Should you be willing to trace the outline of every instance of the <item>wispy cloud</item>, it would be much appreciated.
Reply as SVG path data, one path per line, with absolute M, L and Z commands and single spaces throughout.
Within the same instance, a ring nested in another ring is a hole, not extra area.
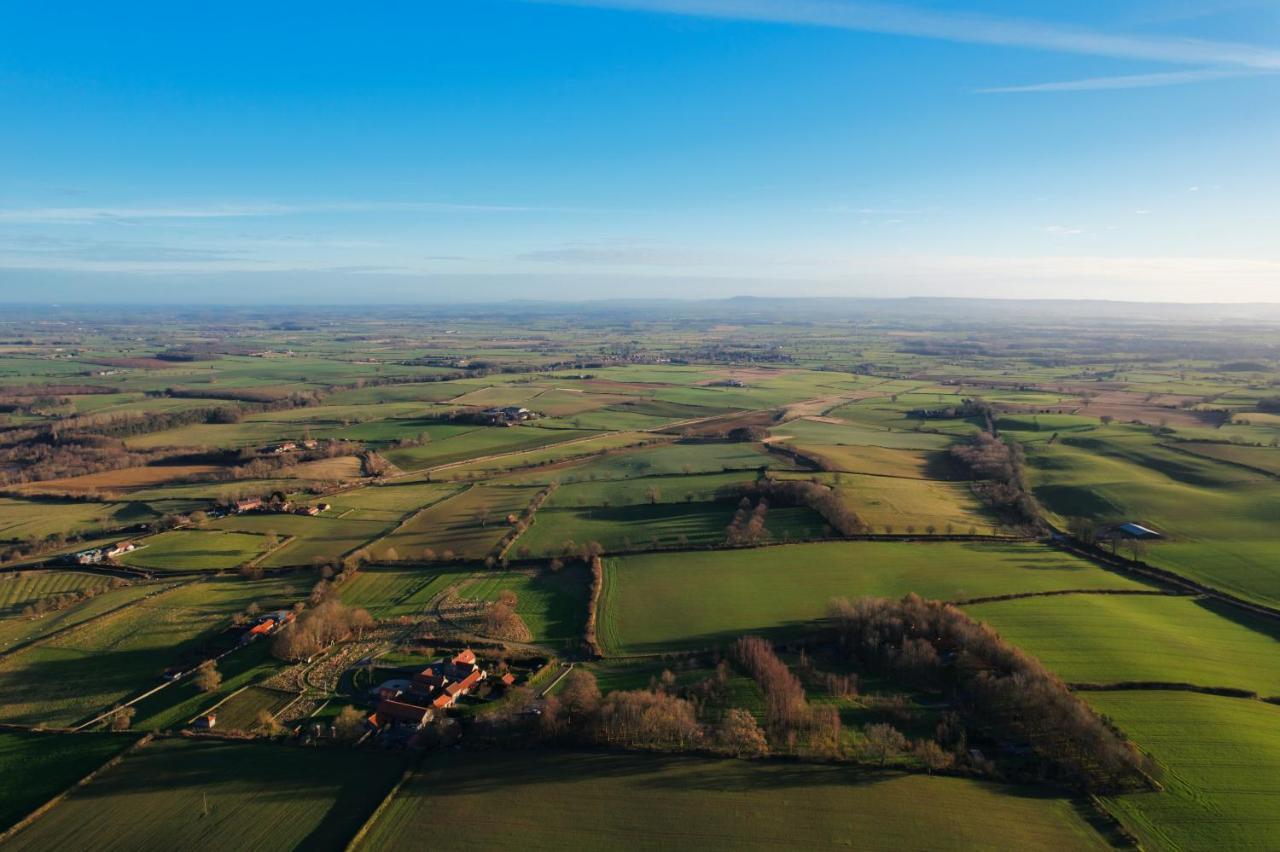
M 539 212 L 569 212 L 568 208 L 538 207 L 510 205 L 425 202 L 350 201 L 295 204 L 267 202 L 184 206 L 100 206 L 0 208 L 0 223 L 49 224 L 88 224 L 112 222 L 125 224 L 153 220 L 183 220 L 270 217 L 311 214 L 338 213 L 512 213 Z
M 1165 36 L 1116 34 L 1066 25 L 1025 19 L 941 11 L 857 0 L 524 0 L 531 3 L 611 9 L 843 29 L 959 42 L 1192 66 L 1196 69 L 1165 74 L 1149 74 L 986 89 L 990 92 L 1078 91 L 1170 85 L 1236 76 L 1244 72 L 1280 72 L 1280 50 L 1239 43 Z
M 1087 78 L 1077 80 L 986 88 L 975 90 L 982 94 L 1013 93 L 1035 93 L 1110 90 L 1159 87 L 1259 75 L 1267 72 L 1239 69 L 1197 69 L 1195 70 Z

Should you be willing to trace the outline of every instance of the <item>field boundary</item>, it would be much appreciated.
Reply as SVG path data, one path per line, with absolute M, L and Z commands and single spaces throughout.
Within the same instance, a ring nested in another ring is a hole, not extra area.
M 352 837 L 348 841 L 344 847 L 345 852 L 353 852 L 372 828 L 378 819 L 390 805 L 403 786 L 417 773 L 418 766 L 414 765 L 405 769 L 400 778 L 390 789 Z

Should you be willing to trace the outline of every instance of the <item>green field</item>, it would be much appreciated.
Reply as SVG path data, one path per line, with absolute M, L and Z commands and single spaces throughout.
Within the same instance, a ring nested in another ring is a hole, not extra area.
M 400 559 L 414 560 L 421 558 L 428 547 L 441 556 L 449 550 L 458 558 L 481 559 L 490 554 L 510 527 L 506 520 L 508 515 L 520 515 L 527 507 L 539 489 L 533 486 L 490 487 L 481 485 L 468 488 L 457 495 L 430 506 L 418 513 L 371 546 L 375 558 L 387 558 L 392 549 Z
M 780 635 L 805 629 L 813 619 L 822 617 L 830 598 L 875 595 L 897 597 L 913 591 L 926 597 L 953 600 L 1014 593 L 1072 589 L 1139 589 L 1145 586 L 1052 548 L 1033 544 L 976 544 L 945 542 L 832 542 L 728 551 L 639 555 L 607 559 L 599 635 L 608 654 L 631 654 L 724 644 L 747 632 L 767 632 Z
M 83 535 L 106 529 L 113 529 L 154 520 L 158 514 L 143 502 L 95 502 L 44 500 L 23 500 L 0 496 L 0 540 L 39 540 L 51 535 Z
M 518 599 L 516 610 L 530 630 L 535 642 L 556 644 L 575 642 L 582 637 L 590 584 L 588 573 L 581 563 L 574 562 L 560 570 L 478 572 L 473 579 L 463 582 L 459 588 L 461 596 L 468 599 L 495 600 L 501 591 L 508 590 L 516 594 Z
M 401 774 L 401 756 L 357 751 L 170 739 L 150 743 L 69 796 L 56 807 L 9 841 L 12 849 L 292 849 L 341 850 Z
M 181 660 L 183 652 L 196 650 L 228 624 L 231 616 L 256 602 L 263 609 L 288 605 L 305 594 L 308 577 L 247 582 L 230 578 L 188 583 L 137 602 L 101 618 L 91 620 L 0 659 L 0 721 L 24 724 L 67 725 L 83 721 L 126 697 L 160 684 L 162 671 Z
M 145 596 L 171 585 L 166 583 L 133 583 L 127 587 L 111 590 L 66 608 L 45 614 L 33 619 L 14 614 L 0 619 L 0 650 L 8 650 L 22 643 L 31 642 L 100 616 L 113 610 L 124 607 Z
M 1091 705 L 1111 718 L 1127 735 L 1156 758 L 1165 769 L 1161 782 L 1165 791 L 1107 798 L 1106 804 L 1150 849 L 1271 849 L 1280 833 L 1280 740 L 1280 707 L 1257 701 L 1191 693 L 1150 691 L 1146 692 L 1100 692 L 1084 694 Z
M 163 571 L 230 570 L 257 557 L 267 549 L 266 538 L 260 535 L 209 530 L 175 530 L 141 540 L 138 550 L 116 557 L 121 563 L 134 567 Z
M 16 615 L 26 606 L 38 600 L 70 592 L 100 591 L 108 587 L 110 578 L 106 576 L 68 571 L 38 571 L 0 574 L 0 619 Z
M 992 784 L 920 775 L 862 774 L 848 768 L 626 754 L 563 752 L 484 753 L 434 756 L 395 797 L 358 848 L 372 850 L 404 849 L 431 835 L 444 848 L 774 849 L 778 848 L 941 849 L 1003 848 L 1056 850 L 1106 848 L 1101 838 L 1082 818 L 1073 802 Z
M 435 596 L 468 575 L 467 569 L 411 568 L 390 568 L 378 566 L 362 569 L 355 579 L 343 585 L 340 590 L 341 600 L 348 605 L 362 607 L 377 619 L 385 619 L 422 614 Z
M 388 460 L 403 470 L 414 471 L 502 453 L 524 451 L 592 435 L 593 433 L 585 431 L 542 429 L 522 425 L 521 427 L 482 427 L 417 447 L 390 450 L 385 454 Z
M 598 542 L 609 552 L 663 547 L 712 545 L 722 543 L 736 507 L 734 503 L 672 503 L 651 505 L 573 509 L 543 509 L 538 512 L 531 528 L 517 540 L 517 549 L 527 547 L 537 556 L 559 554 L 566 543 Z
M 581 508 L 591 506 L 621 506 L 642 505 L 651 502 L 669 503 L 688 502 L 704 502 L 714 499 L 722 489 L 752 482 L 756 479 L 756 472 L 752 470 L 698 475 L 669 475 L 649 476 L 626 479 L 562 482 L 545 503 L 545 508 Z
M 1117 595 L 1074 595 L 995 602 L 966 607 L 972 617 L 991 624 L 1007 639 L 1032 654 L 1068 681 L 1089 683 L 1168 682 L 1252 690 L 1266 696 L 1280 696 L 1280 626 L 1271 621 L 1204 600 L 1185 597 Z
M 1274 558 L 1280 543 L 1280 483 L 1269 475 L 1162 447 L 1148 435 L 1114 425 L 1088 437 L 1065 439 L 1050 446 L 1038 445 L 1028 454 L 1034 491 L 1043 506 L 1059 521 L 1068 516 L 1089 517 L 1101 522 L 1136 520 L 1163 533 L 1168 540 L 1152 543 L 1145 560 L 1253 600 L 1273 605 L 1280 602 L 1280 561 Z
M 0 831 L 7 829 L 102 765 L 129 746 L 136 738 L 128 735 L 92 734 L 73 735 L 7 731 L 0 733 Z
M 332 510 L 321 516 L 255 514 L 237 515 L 217 521 L 214 525 L 219 529 L 259 534 L 275 533 L 281 541 L 291 539 L 268 555 L 261 563 L 264 567 L 305 566 L 321 561 L 335 563 L 348 553 L 371 541 L 388 529 L 389 521 L 365 520 L 350 516 L 338 518 Z

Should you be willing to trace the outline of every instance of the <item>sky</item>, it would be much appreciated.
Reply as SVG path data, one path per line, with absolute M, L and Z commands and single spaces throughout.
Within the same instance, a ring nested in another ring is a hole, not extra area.
M 0 5 L 0 301 L 319 304 L 734 296 L 946 296 L 1280 303 L 1280 4 L 1272 0 L 895 0 L 425 0 L 375 3 L 135 3 L 12 3 Z

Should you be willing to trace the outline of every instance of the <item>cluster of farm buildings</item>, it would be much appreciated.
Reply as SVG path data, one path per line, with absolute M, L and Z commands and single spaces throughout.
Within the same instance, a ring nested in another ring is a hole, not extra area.
M 369 725 L 376 730 L 391 728 L 419 729 L 434 719 L 437 714 L 455 705 L 460 698 L 469 694 L 488 677 L 488 672 L 479 666 L 475 653 L 469 649 L 464 649 L 450 659 L 432 663 L 408 678 L 398 678 L 386 681 L 372 691 L 371 698 L 376 702 L 374 711 L 368 718 Z M 502 676 L 501 681 L 506 687 L 514 684 L 514 676 L 508 673 Z
M 93 548 L 77 552 L 71 555 L 70 561 L 79 565 L 92 565 L 110 561 L 116 557 L 138 549 L 138 545 L 132 541 L 122 541 L 115 544 L 99 548 Z

